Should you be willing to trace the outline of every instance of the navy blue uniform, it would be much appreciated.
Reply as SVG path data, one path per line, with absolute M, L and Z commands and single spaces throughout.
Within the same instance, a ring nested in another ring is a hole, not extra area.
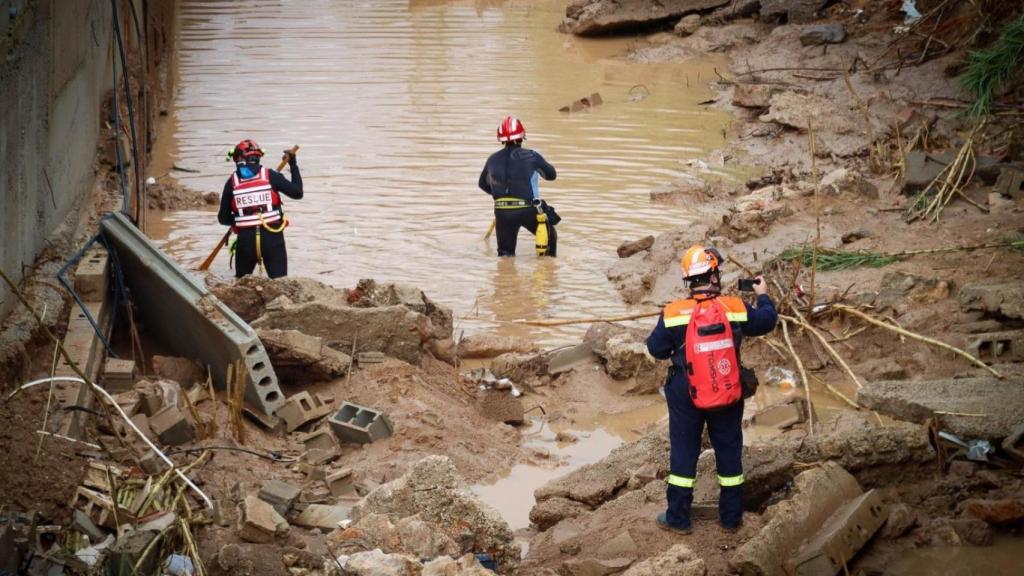
M 711 442 L 715 451 L 717 469 L 721 490 L 719 506 L 721 525 L 731 528 L 739 525 L 742 519 L 742 428 L 743 402 L 739 401 L 723 409 L 712 411 L 701 410 L 695 407 L 690 396 L 685 354 L 686 325 L 666 327 L 664 312 L 647 340 L 649 354 L 658 359 L 671 359 L 672 363 L 665 389 L 669 410 L 671 453 L 667 493 L 668 506 L 666 515 L 670 526 L 689 528 L 694 484 L 704 425 L 707 424 Z M 771 298 L 766 295 L 758 295 L 756 309 L 744 303 L 746 320 L 731 322 L 737 357 L 740 360 L 740 345 L 744 336 L 757 336 L 769 333 L 774 329 L 778 317 Z
M 515 145 L 509 145 L 491 155 L 488 159 L 480 175 L 478 183 L 479 188 L 493 197 L 495 204 L 496 231 L 499 256 L 515 256 L 519 228 L 525 227 L 534 235 L 537 227 L 536 210 L 532 202 L 539 197 L 536 178 L 538 174 L 547 180 L 556 180 L 556 170 L 538 152 Z

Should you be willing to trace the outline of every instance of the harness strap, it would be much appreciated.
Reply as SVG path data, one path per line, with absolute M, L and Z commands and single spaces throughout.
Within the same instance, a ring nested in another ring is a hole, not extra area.
M 518 209 L 528 207 L 532 205 L 527 201 L 519 198 L 511 197 L 500 197 L 495 200 L 495 209 Z

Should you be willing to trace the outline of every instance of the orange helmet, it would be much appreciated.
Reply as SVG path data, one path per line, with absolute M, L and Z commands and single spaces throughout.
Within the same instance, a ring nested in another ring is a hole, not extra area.
M 680 263 L 684 278 L 690 278 L 703 275 L 712 272 L 717 271 L 720 264 L 723 259 L 720 253 L 714 248 L 706 248 L 696 243 L 688 249 L 684 254 Z

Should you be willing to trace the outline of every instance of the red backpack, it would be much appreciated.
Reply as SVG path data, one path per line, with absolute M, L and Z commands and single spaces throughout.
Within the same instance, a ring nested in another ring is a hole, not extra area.
M 723 306 L 716 298 L 705 304 L 699 303 L 694 307 L 687 329 L 685 343 L 685 353 L 691 397 L 696 408 L 707 410 L 712 410 L 726 407 L 740 400 L 742 395 L 739 365 L 731 326 Z

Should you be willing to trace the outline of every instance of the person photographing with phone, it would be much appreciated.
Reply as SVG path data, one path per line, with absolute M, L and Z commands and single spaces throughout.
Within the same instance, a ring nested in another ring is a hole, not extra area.
M 748 287 L 756 294 L 756 306 L 750 306 L 740 298 L 721 295 L 721 254 L 715 249 L 695 244 L 685 252 L 681 261 L 683 276 L 690 293 L 689 298 L 672 302 L 665 307 L 647 341 L 648 352 L 656 359 L 671 359 L 672 365 L 664 388 L 669 410 L 669 427 L 671 447 L 670 473 L 667 479 L 667 510 L 656 517 L 661 528 L 684 534 L 692 532 L 690 513 L 702 434 L 706 423 L 715 454 L 720 491 L 719 520 L 722 527 L 729 532 L 738 530 L 742 523 L 742 430 L 743 400 L 753 393 L 753 386 L 745 387 L 741 377 L 740 348 L 743 337 L 765 335 L 774 329 L 778 316 L 763 277 L 741 282 L 741 288 Z

